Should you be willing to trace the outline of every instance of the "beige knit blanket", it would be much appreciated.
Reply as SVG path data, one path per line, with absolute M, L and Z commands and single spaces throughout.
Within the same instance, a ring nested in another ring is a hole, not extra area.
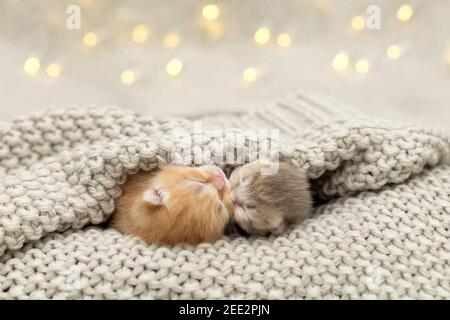
M 319 298 L 417 298 L 450 299 L 450 152 L 449 135 L 418 127 L 360 118 L 341 105 L 311 96 L 297 95 L 284 100 L 240 115 L 205 116 L 201 118 L 206 128 L 201 139 L 195 139 L 194 126 L 191 120 L 143 117 L 115 108 L 79 108 L 55 109 L 0 125 L 0 299 L 55 298 L 84 299 L 170 298 L 312 299 Z M 98 225 L 109 218 L 127 175 L 173 161 L 180 150 L 213 151 L 229 139 L 229 133 L 243 134 L 245 142 L 242 152 L 248 156 L 255 152 L 254 142 L 244 129 L 251 128 L 279 129 L 280 142 L 270 137 L 256 144 L 279 145 L 280 156 L 307 170 L 315 193 L 326 202 L 315 209 L 313 218 L 277 237 L 226 237 L 212 244 L 173 247 L 148 245 L 138 239 Z M 219 130 L 205 125 L 220 125 Z

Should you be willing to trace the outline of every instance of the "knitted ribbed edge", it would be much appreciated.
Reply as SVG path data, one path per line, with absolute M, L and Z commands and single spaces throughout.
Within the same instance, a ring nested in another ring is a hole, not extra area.
M 291 142 L 297 136 L 312 126 L 330 121 L 340 119 L 363 118 L 364 116 L 354 108 L 343 103 L 325 96 L 314 93 L 298 91 L 297 93 L 290 95 L 286 98 L 269 103 L 263 106 L 253 107 L 250 111 L 238 113 L 222 113 L 190 117 L 191 120 L 202 120 L 209 124 L 223 128 L 261 129 L 274 128 L 280 130 L 280 135 L 283 141 L 287 143 Z

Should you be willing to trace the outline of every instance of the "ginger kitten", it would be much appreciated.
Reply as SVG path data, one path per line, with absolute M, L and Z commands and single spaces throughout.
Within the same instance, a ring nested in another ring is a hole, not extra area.
M 215 166 L 187 167 L 169 165 L 156 172 L 141 172 L 131 177 L 123 187 L 123 194 L 118 201 L 117 207 L 112 219 L 112 226 L 124 233 L 138 236 L 149 243 L 168 244 L 172 245 L 181 243 L 194 244 L 205 242 L 213 242 L 221 237 L 234 209 L 229 192 L 229 183 L 221 169 Z

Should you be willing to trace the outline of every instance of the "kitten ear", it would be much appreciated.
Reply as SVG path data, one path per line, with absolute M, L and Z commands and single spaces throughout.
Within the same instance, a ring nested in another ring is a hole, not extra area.
M 163 197 L 161 192 L 160 189 L 156 188 L 152 188 L 150 189 L 149 189 L 144 192 L 142 200 L 146 203 L 150 205 L 157 206 L 159 206 L 163 204 Z

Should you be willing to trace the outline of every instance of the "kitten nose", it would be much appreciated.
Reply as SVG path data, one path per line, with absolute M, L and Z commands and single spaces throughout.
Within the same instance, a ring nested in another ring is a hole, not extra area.
M 225 187 L 225 178 L 221 175 L 216 175 L 212 180 L 211 182 L 216 189 L 220 191 L 221 190 Z
M 203 169 L 213 175 L 212 176 L 209 180 L 210 183 L 219 191 L 220 191 L 225 188 L 226 184 L 227 185 L 228 181 L 222 169 L 216 166 L 203 166 Z

